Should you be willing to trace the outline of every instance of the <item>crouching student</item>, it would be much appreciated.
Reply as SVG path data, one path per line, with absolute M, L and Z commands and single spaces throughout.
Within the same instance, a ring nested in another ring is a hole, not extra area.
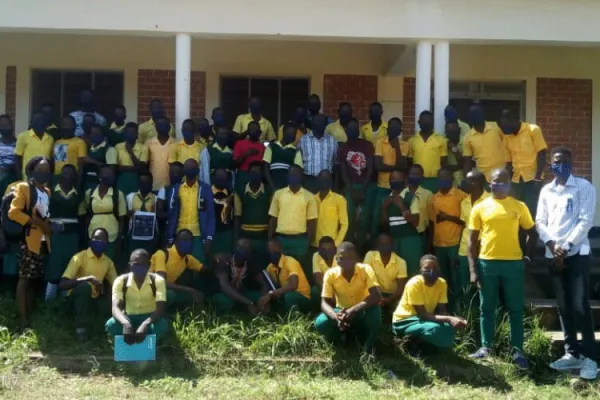
M 335 258 L 336 252 L 335 240 L 329 236 L 323 236 L 319 241 L 318 251 L 314 253 L 312 262 L 313 268 L 313 273 L 312 277 L 313 285 L 311 288 L 311 300 L 313 304 L 318 304 L 320 309 L 320 301 L 323 284 L 323 277 L 326 272 L 333 267 L 338 266 Z
M 310 287 L 308 281 L 300 264 L 297 260 L 282 253 L 282 246 L 278 238 L 274 238 L 268 241 L 268 250 L 270 263 L 266 270 L 269 277 L 269 291 L 261 297 L 257 304 L 260 311 L 265 312 L 269 311 L 271 304 L 276 300 L 280 300 L 283 304 L 285 312 L 288 312 L 295 308 L 303 312 L 310 310 Z
M 324 274 L 321 306 L 322 312 L 316 319 L 315 323 L 316 329 L 329 340 L 335 343 L 340 342 L 346 333 L 352 331 L 357 334 L 364 344 L 364 350 L 371 353 L 378 338 L 381 322 L 381 309 L 379 305 L 381 294 L 378 287 L 373 278 L 373 273 L 369 266 L 358 263 L 357 251 L 352 243 L 344 242 L 339 246 L 337 260 L 339 266 L 330 269 Z
M 204 296 L 197 288 L 197 279 L 194 279 L 193 271 L 201 271 L 204 265 L 192 255 L 193 245 L 193 236 L 192 232 L 186 229 L 182 229 L 177 234 L 173 245 L 166 249 L 160 249 L 153 254 L 150 263 L 150 271 L 158 275 L 166 280 L 167 290 L 167 303 L 169 310 L 173 310 L 182 309 L 189 306 L 202 307 Z
M 392 332 L 398 336 L 407 336 L 418 341 L 423 341 L 438 348 L 452 348 L 455 330 L 465 327 L 467 322 L 463 318 L 447 315 L 447 283 L 440 275 L 440 270 L 437 258 L 432 255 L 426 255 L 421 258 L 420 267 L 420 274 L 413 277 L 407 283 L 400 302 L 393 316 Z
M 88 249 L 79 252 L 71 258 L 59 284 L 59 289 L 68 291 L 67 300 L 67 306 L 70 312 L 74 313 L 75 319 L 76 334 L 78 341 L 85 341 L 87 337 L 87 327 L 90 322 L 89 316 L 94 313 L 108 314 L 110 309 L 110 297 L 104 290 L 104 281 L 112 285 L 117 277 L 115 266 L 111 259 L 105 254 L 108 246 L 108 232 L 103 228 L 96 228 L 92 234 Z
M 136 335 L 141 342 L 147 334 L 155 334 L 157 339 L 166 334 L 169 328 L 168 322 L 165 318 L 166 302 L 166 284 L 164 278 L 156 274 L 149 272 L 150 266 L 150 255 L 144 249 L 138 249 L 131 253 L 129 264 L 130 272 L 120 276 L 115 280 L 112 290 L 112 317 L 106 322 L 105 327 L 106 332 L 113 336 L 118 335 Z

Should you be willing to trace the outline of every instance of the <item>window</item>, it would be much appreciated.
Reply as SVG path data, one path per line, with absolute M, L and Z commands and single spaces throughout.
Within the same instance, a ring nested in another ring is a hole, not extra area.
M 254 95 L 261 99 L 263 107 L 263 114 L 273 125 L 276 131 L 278 126 L 290 119 L 296 105 L 305 103 L 309 95 L 310 87 L 309 78 L 283 78 L 261 77 L 222 77 L 220 99 L 229 125 L 233 125 L 236 117 L 240 114 L 247 113 L 248 99 Z
M 116 106 L 123 104 L 124 94 L 124 80 L 122 72 L 100 72 L 78 71 L 34 70 L 32 74 L 32 102 L 31 107 L 32 113 L 38 110 L 45 103 L 50 103 L 54 106 L 57 116 L 62 116 L 79 109 L 79 98 L 83 89 L 92 88 L 95 92 L 95 104 L 97 111 L 105 117 L 110 119 Z

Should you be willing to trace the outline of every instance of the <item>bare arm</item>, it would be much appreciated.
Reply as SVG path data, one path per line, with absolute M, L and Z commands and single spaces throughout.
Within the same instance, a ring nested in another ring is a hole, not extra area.
M 307 221 L 307 229 L 308 243 L 313 243 L 316 233 L 317 219 L 312 219 Z
M 114 299 L 113 298 L 112 305 L 112 314 L 113 318 L 123 326 L 131 324 L 129 320 L 125 314 L 123 308 L 124 303 L 122 300 Z
M 468 238 L 468 259 L 469 267 L 471 278 L 471 283 L 477 283 L 478 272 L 476 263 L 479 255 L 480 245 L 479 235 L 479 231 L 475 230 L 470 230 Z
M 381 299 L 381 293 L 378 287 L 374 286 L 369 289 L 369 293 L 367 297 L 362 301 L 347 310 L 347 313 L 355 314 L 365 310 L 372 307 L 376 306 L 380 303 Z
M 277 218 L 271 216 L 269 220 L 268 235 L 269 239 L 272 239 L 274 236 L 275 238 L 277 223 Z
M 319 287 L 320 288 L 322 288 L 323 284 L 323 274 L 320 272 L 315 272 L 317 273 L 313 273 L 312 278 L 313 276 L 313 283 Z
M 334 299 L 329 298 L 325 298 L 323 297 L 321 301 L 321 309 L 323 313 L 327 315 L 330 319 L 337 320 L 338 320 L 337 314 L 336 313 L 334 309 L 335 302 Z
M 537 180 L 541 180 L 542 179 L 542 175 L 546 164 L 546 158 L 547 154 L 546 150 L 542 150 L 538 152 L 537 157 L 537 166 L 535 179 Z
M 219 281 L 221 289 L 226 296 L 237 302 L 248 306 L 254 303 L 249 299 L 240 294 L 239 292 L 232 288 L 226 273 L 218 273 L 217 277 Z
M 297 275 L 290 275 L 289 278 L 288 284 L 274 291 L 273 294 L 278 297 L 282 296 L 286 293 L 291 292 L 296 290 L 298 286 L 299 280 Z

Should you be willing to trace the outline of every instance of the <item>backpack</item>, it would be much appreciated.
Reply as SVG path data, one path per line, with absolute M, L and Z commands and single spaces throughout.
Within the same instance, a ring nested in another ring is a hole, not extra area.
M 15 198 L 15 188 L 2 198 L 0 206 L 0 221 L 2 228 L 2 230 L 8 240 L 15 239 L 13 240 L 23 239 L 21 238 L 28 233 L 24 230 L 24 226 L 12 220 L 8 216 L 8 214 L 12 200 Z M 30 183 L 28 183 L 30 194 L 30 200 L 29 204 L 24 211 L 28 216 L 32 217 L 37 201 L 37 189 Z
M 150 286 L 154 297 L 156 297 L 156 286 L 155 277 L 154 273 L 148 273 L 148 275 L 150 279 Z M 128 289 L 127 284 L 127 280 L 130 278 L 126 278 L 124 283 L 123 286 L 122 290 L 123 300 L 123 310 L 127 309 L 126 308 L 126 294 Z M 130 273 L 126 275 L 130 275 L 132 273 Z
M 113 208 L 112 212 L 106 213 L 97 213 L 97 215 L 106 214 L 112 214 L 118 222 L 119 220 L 119 195 L 120 191 L 115 187 L 113 187 L 112 200 Z M 87 215 L 91 218 L 94 214 L 92 207 L 92 196 L 95 191 L 99 189 L 99 185 L 90 191 L 90 201 L 87 208 Z

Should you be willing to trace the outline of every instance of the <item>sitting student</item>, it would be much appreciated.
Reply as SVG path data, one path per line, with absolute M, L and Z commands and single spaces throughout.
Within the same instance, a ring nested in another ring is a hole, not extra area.
M 86 327 L 90 322 L 88 317 L 91 312 L 109 312 L 110 296 L 104 292 L 104 280 L 112 285 L 117 276 L 114 264 L 105 254 L 108 243 L 108 232 L 103 228 L 96 228 L 93 233 L 89 248 L 78 253 L 73 256 L 63 274 L 59 285 L 59 289 L 68 291 L 67 301 L 69 310 L 74 313 L 77 339 L 81 341 L 86 341 Z
M 267 181 L 272 191 L 286 187 L 288 183 L 287 175 L 290 166 L 294 164 L 303 167 L 302 155 L 296 147 L 295 142 L 297 131 L 297 127 L 290 123 L 283 124 L 283 135 L 280 142 L 273 142 L 266 148 L 263 156 L 263 160 L 266 165 L 265 172 Z
M 351 242 L 343 242 L 338 249 L 337 261 L 339 265 L 328 270 L 323 279 L 323 286 L 321 306 L 322 312 L 315 321 L 315 328 L 329 340 L 335 343 L 339 342 L 347 331 L 351 330 L 358 334 L 364 343 L 364 351 L 372 352 L 378 336 L 381 323 L 381 309 L 379 305 L 381 294 L 377 285 L 372 276 L 373 272 L 368 265 L 358 263 L 357 249 Z
M 203 304 L 203 294 L 195 288 L 195 283 L 191 271 L 201 271 L 204 265 L 191 254 L 193 246 L 193 235 L 189 230 L 184 229 L 177 232 L 174 244 L 168 249 L 160 249 L 153 254 L 150 264 L 150 271 L 155 273 L 165 279 L 167 283 L 167 303 L 169 307 L 174 309 L 181 308 L 192 305 L 201 307 Z
M 233 245 L 234 237 L 233 208 L 233 196 L 231 182 L 228 173 L 225 169 L 217 169 L 212 180 L 212 192 L 214 201 L 215 217 L 215 237 L 213 247 L 213 253 L 231 253 Z
M 413 276 L 407 283 L 400 302 L 393 316 L 392 332 L 396 335 L 413 337 L 426 342 L 439 348 L 448 348 L 452 347 L 455 330 L 465 327 L 467 322 L 463 318 L 447 315 L 447 283 L 443 278 L 439 277 L 440 273 L 438 261 L 434 255 L 426 255 L 421 258 L 420 267 L 420 275 Z
M 211 301 L 215 307 L 217 314 L 221 315 L 230 312 L 237 305 L 246 309 L 250 315 L 256 315 L 258 312 L 257 303 L 261 297 L 261 293 L 265 293 L 268 291 L 266 283 L 259 264 L 253 261 L 253 254 L 251 241 L 247 239 L 239 239 L 236 244 L 236 247 L 233 255 L 227 254 L 216 254 L 216 267 L 214 271 L 214 275 L 218 283 L 220 291 L 212 296 Z
M 166 306 L 166 285 L 164 277 L 149 272 L 150 264 L 150 255 L 144 249 L 136 249 L 131 255 L 129 261 L 130 272 L 115 278 L 112 289 L 112 317 L 105 323 L 105 331 L 112 336 L 120 335 L 129 336 L 135 335 L 142 342 L 147 334 L 155 334 L 157 339 L 166 334 L 169 328 L 168 320 L 164 317 Z
M 387 233 L 381 233 L 377 240 L 377 250 L 369 251 L 365 256 L 363 263 L 369 265 L 375 274 L 376 280 L 380 287 L 382 295 L 381 307 L 387 307 L 395 306 L 401 297 L 407 280 L 407 269 L 406 262 L 395 253 L 393 251 L 393 238 Z
M 291 257 L 282 254 L 282 246 L 278 238 L 274 238 L 268 241 L 268 250 L 270 262 L 266 270 L 270 278 L 269 286 L 271 286 L 269 291 L 261 297 L 258 303 L 259 311 L 267 312 L 273 300 L 281 299 L 286 312 L 290 311 L 294 308 L 298 308 L 301 311 L 308 311 L 310 307 L 310 286 L 302 268 L 298 261 Z
M 149 158 L 148 147 L 138 142 L 138 124 L 131 122 L 126 124 L 125 133 L 123 134 L 124 142 L 116 145 L 115 148 L 117 155 L 117 162 L 119 174 L 117 181 L 117 189 L 121 191 L 125 196 L 138 190 L 138 179 L 137 175 L 142 171 L 147 170 L 147 166 Z
M 134 240 L 134 217 L 137 212 L 148 213 L 153 213 L 156 218 L 156 212 L 157 196 L 152 192 L 153 182 L 153 176 L 148 172 L 144 171 L 138 175 L 138 184 L 139 190 L 126 196 L 127 211 L 129 220 L 129 231 L 127 237 L 127 250 L 129 254 L 134 250 L 140 248 L 144 249 L 151 253 L 156 250 L 158 235 L 157 221 L 155 219 L 154 227 L 154 231 L 142 232 L 137 232 Z
M 312 265 L 312 270 L 313 274 L 312 277 L 313 285 L 311 289 L 311 300 L 313 303 L 318 302 L 320 307 L 320 300 L 323 284 L 323 276 L 330 268 L 338 266 L 335 258 L 336 252 L 335 240 L 329 236 L 323 236 L 319 242 L 318 251 L 313 254 Z

